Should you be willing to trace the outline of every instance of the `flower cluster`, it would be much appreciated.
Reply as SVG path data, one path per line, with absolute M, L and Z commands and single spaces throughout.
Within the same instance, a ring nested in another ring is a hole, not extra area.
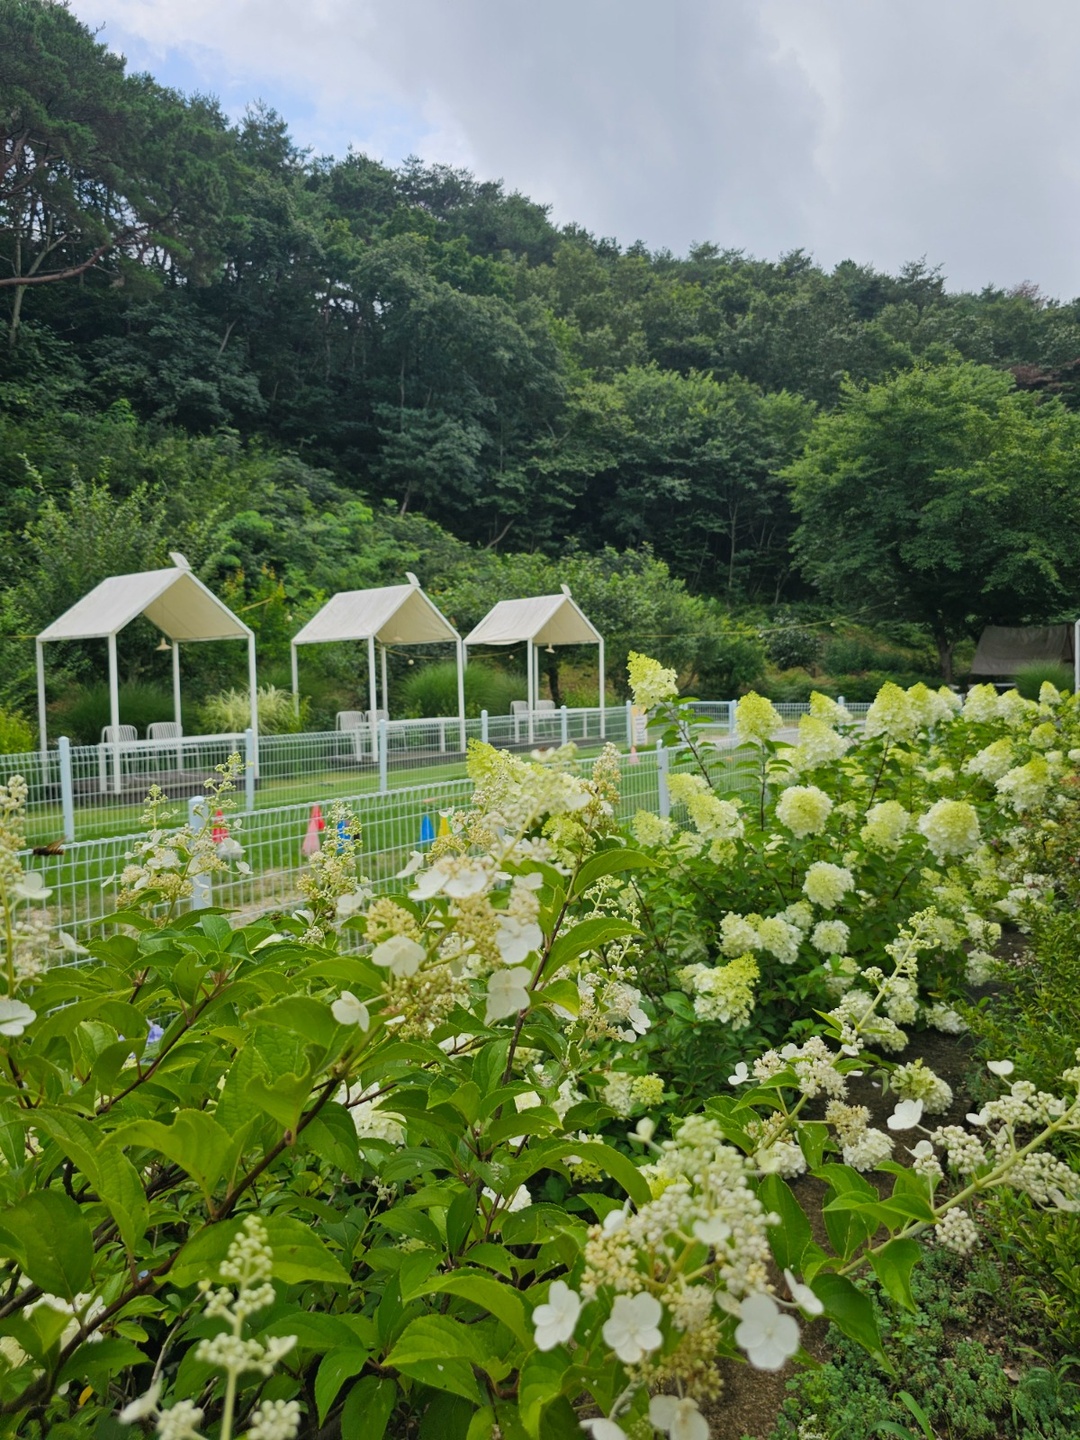
M 687 993 L 693 996 L 693 1010 L 699 1019 L 727 1023 L 732 1030 L 743 1028 L 749 1023 L 754 1004 L 755 987 L 760 975 L 760 969 L 752 954 L 744 953 L 723 965 L 711 966 L 697 963 L 681 968 L 677 973 L 678 982 Z
M 678 678 L 675 670 L 663 667 L 659 662 L 635 651 L 630 651 L 628 657 L 628 671 L 629 685 L 636 705 L 648 711 L 674 699 L 678 692 Z

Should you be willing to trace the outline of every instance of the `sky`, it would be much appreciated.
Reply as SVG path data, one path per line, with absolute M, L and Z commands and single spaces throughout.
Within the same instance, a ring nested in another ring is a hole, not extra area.
M 258 99 L 282 113 L 299 145 L 340 156 L 351 146 L 392 166 L 410 155 L 466 168 L 550 206 L 553 222 L 681 254 L 702 240 L 768 259 L 801 247 L 827 268 L 848 258 L 891 272 L 910 259 L 941 266 L 951 290 L 1035 283 L 1050 297 L 1080 296 L 1080 148 L 1075 143 L 1080 67 L 1080 4 L 1069 0 L 813 0 L 349 0 L 72 0 L 72 10 L 110 46 L 169 86 L 214 94 L 234 117 Z

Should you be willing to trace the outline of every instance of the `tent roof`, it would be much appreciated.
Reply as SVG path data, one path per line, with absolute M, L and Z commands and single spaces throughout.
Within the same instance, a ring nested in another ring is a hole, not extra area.
M 1072 627 L 1066 624 L 1050 626 L 1030 627 L 987 626 L 982 632 L 971 669 L 973 675 L 1012 677 L 1022 665 L 1034 662 L 1059 662 L 1072 665 L 1073 660 Z
M 566 586 L 561 594 L 498 602 L 466 638 L 466 645 L 486 644 L 501 645 L 532 641 L 540 645 L 596 644 L 602 642 L 602 637 L 573 600 Z
M 333 596 L 297 634 L 291 643 L 298 645 L 373 638 L 381 642 L 407 645 L 460 640 L 459 634 L 422 590 L 416 578 L 410 574 L 409 584 L 358 591 L 341 592 Z
M 142 613 L 171 640 L 188 642 L 249 637 L 251 630 L 184 565 L 171 568 L 112 577 L 103 581 L 36 636 L 40 642 L 98 638 L 114 635 Z

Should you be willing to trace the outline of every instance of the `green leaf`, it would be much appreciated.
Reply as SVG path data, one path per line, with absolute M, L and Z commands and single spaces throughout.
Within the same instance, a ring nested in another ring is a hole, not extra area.
M 285 1073 L 270 1083 L 258 1074 L 248 1081 L 245 1091 L 246 1096 L 286 1130 L 295 1133 L 305 1106 L 311 1093 L 312 1072 L 299 1073 Z
M 551 946 L 548 969 L 554 973 L 575 959 L 598 950 L 604 945 L 626 936 L 640 934 L 639 930 L 627 921 L 604 917 L 583 920 L 558 937 Z
M 339 1027 L 331 1012 L 328 1004 L 308 996 L 291 994 L 287 998 L 268 1006 L 255 1009 L 247 1018 L 256 1024 L 273 1026 L 287 1031 L 310 1043 L 329 1049 L 338 1038 Z
M 657 868 L 657 861 L 646 854 L 630 849 L 619 848 L 592 855 L 580 868 L 574 878 L 570 899 L 576 898 L 583 894 L 598 880 L 606 876 L 626 871 Z
M 346 1381 L 360 1373 L 367 1361 L 369 1353 L 366 1349 L 355 1347 L 333 1350 L 324 1355 L 316 1376 L 314 1390 L 320 1426 L 324 1423 L 328 1412 Z
M 445 1223 L 447 1248 L 452 1255 L 460 1251 L 469 1236 L 478 1208 L 478 1190 L 469 1186 L 458 1191 L 447 1210 Z
M 341 1415 L 341 1440 L 382 1440 L 397 1401 L 398 1390 L 394 1380 L 364 1377 L 349 1389 Z
M 14 1256 L 32 1282 L 45 1291 L 73 1302 L 77 1294 L 88 1291 L 93 1261 L 93 1239 L 90 1227 L 75 1201 L 58 1191 L 44 1190 L 35 1192 L 0 1213 L 0 1249 Z
M 415 1318 L 407 1327 L 383 1365 L 396 1367 L 404 1374 L 434 1388 L 459 1395 L 479 1406 L 484 1401 L 473 1372 L 473 1364 L 487 1370 L 489 1366 L 501 1377 L 506 1373 L 505 1366 L 488 1354 L 481 1337 L 472 1328 L 438 1315 L 425 1315 Z
M 842 1332 L 869 1352 L 892 1374 L 894 1368 L 883 1348 L 872 1303 L 869 1298 L 844 1277 L 828 1272 L 820 1272 L 810 1282 L 810 1287 L 822 1302 L 825 1314 Z
M 486 1310 L 508 1328 L 519 1342 L 528 1348 L 532 1347 L 533 1339 L 524 1304 L 517 1290 L 475 1270 L 461 1269 L 442 1276 L 429 1287 L 428 1293 L 458 1296 Z
M 534 994 L 534 1001 L 546 1004 L 559 1006 L 576 1017 L 580 1011 L 581 995 L 578 986 L 572 980 L 553 980 Z
M 815 1172 L 821 1165 L 829 1135 L 829 1128 L 824 1122 L 814 1121 L 803 1121 L 798 1128 L 798 1141 L 808 1168 Z
M 877 1278 L 887 1293 L 906 1310 L 914 1312 L 917 1308 L 912 1295 L 910 1280 L 912 1270 L 921 1257 L 921 1248 L 913 1239 L 892 1239 L 879 1251 L 870 1253 L 868 1257 Z
M 638 1168 L 628 1157 L 603 1142 L 579 1140 L 565 1135 L 556 1140 L 530 1148 L 512 1168 L 514 1189 L 539 1170 L 573 1155 L 591 1161 L 618 1183 L 637 1205 L 648 1204 L 652 1197 L 648 1184 Z
M 334 1284 L 349 1284 L 349 1275 L 310 1227 L 287 1215 L 271 1212 L 261 1215 L 267 1230 L 269 1243 L 273 1251 L 273 1277 L 290 1284 L 318 1281 Z M 203 1277 L 220 1278 L 220 1267 L 229 1246 L 242 1224 L 242 1218 L 235 1217 L 218 1225 L 207 1225 L 188 1241 L 170 1272 L 171 1281 L 180 1288 L 195 1283 Z
M 177 1112 L 170 1127 L 152 1119 L 129 1122 L 114 1132 L 113 1143 L 126 1148 L 133 1145 L 149 1149 L 167 1157 L 194 1179 L 208 1200 L 224 1174 L 231 1173 L 236 1161 L 238 1150 L 238 1137 L 231 1135 L 210 1115 L 203 1111 L 187 1109 Z
M 327 1163 L 340 1170 L 351 1179 L 359 1181 L 364 1173 L 356 1128 L 348 1111 L 335 1102 L 327 1102 L 313 1120 L 306 1124 L 299 1138 L 299 1143 Z
M 758 1197 L 767 1212 L 774 1212 L 780 1216 L 781 1224 L 769 1226 L 768 1238 L 777 1266 L 781 1269 L 788 1268 L 800 1274 L 803 1254 L 812 1237 L 810 1223 L 788 1186 L 777 1174 L 765 1175 L 758 1187 Z

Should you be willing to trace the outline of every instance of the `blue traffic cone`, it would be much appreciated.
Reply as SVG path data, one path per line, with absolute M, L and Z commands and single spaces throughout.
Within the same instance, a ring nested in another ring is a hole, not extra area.
M 422 818 L 420 836 L 420 845 L 423 846 L 432 842 L 435 838 L 435 832 L 432 820 L 429 815 L 424 814 Z

